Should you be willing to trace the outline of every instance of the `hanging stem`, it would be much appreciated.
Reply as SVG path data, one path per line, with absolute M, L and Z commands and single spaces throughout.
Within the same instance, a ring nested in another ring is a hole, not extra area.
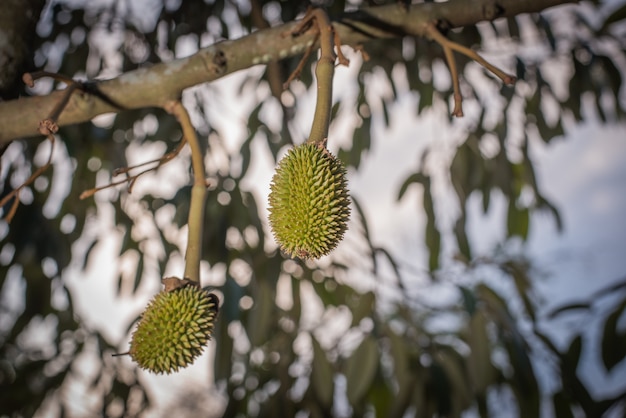
M 330 22 L 328 15 L 322 9 L 311 9 L 297 27 L 292 32 L 293 36 L 297 36 L 302 33 L 304 28 L 310 26 L 313 22 L 319 34 L 320 46 L 320 57 L 317 64 L 315 72 L 317 83 L 317 99 L 311 131 L 307 143 L 316 144 L 324 147 L 328 134 L 330 121 L 332 102 L 332 84 L 335 62 L 339 55 L 339 64 L 348 65 L 349 61 L 341 53 L 339 41 Z M 334 50 L 335 46 L 337 46 L 337 55 Z
M 184 140 L 189 144 L 191 151 L 191 155 L 192 167 L 194 178 L 191 194 L 190 206 L 188 218 L 188 237 L 187 248 L 185 256 L 185 266 L 183 278 L 192 281 L 195 285 L 200 285 L 200 265 L 202 250 L 202 243 L 204 216 L 204 212 L 207 190 L 205 178 L 205 170 L 203 156 L 195 129 L 192 124 L 188 113 L 180 101 L 174 101 L 168 103 L 164 108 L 176 117 L 182 128 Z

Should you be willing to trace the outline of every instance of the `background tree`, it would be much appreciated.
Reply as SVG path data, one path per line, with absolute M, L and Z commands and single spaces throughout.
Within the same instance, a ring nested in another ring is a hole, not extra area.
M 127 348 L 127 337 L 120 341 L 84 321 L 73 308 L 79 296 L 66 286 L 69 270 L 85 270 L 110 231 L 98 228 L 99 220 L 112 214 L 120 242 L 117 286 L 121 297 L 145 287 L 155 291 L 166 272 L 178 268 L 186 245 L 180 238 L 187 222 L 191 185 L 187 153 L 132 181 L 113 176 L 114 170 L 146 161 L 131 148 L 174 150 L 180 142 L 180 125 L 162 108 L 181 94 L 201 141 L 210 186 L 205 211 L 202 272 L 223 301 L 215 331 L 214 377 L 218 394 L 189 392 L 175 408 L 207 408 L 199 399 L 209 398 L 218 404 L 206 414 L 292 416 L 301 410 L 310 415 L 457 416 L 468 410 L 483 416 L 499 416 L 498 402 L 522 416 L 539 416 L 541 411 L 562 417 L 624 411 L 624 393 L 598 398 L 581 380 L 577 368 L 587 341 L 581 331 L 563 350 L 540 325 L 532 262 L 506 244 L 526 239 L 532 219 L 547 210 L 560 228 L 559 212 L 538 186 L 529 147 L 532 140 L 551 141 L 584 119 L 585 101 L 592 103 L 600 119 L 616 123 L 623 117 L 624 6 L 593 4 L 560 7 L 536 14 L 563 1 L 491 1 L 401 4 L 394 2 L 324 2 L 356 75 L 335 91 L 329 146 L 356 176 L 372 149 L 386 143 L 372 133 L 377 119 L 389 127 L 399 123 L 390 110 L 407 88 L 415 96 L 415 118 L 460 113 L 455 89 L 462 92 L 465 118 L 447 121 L 465 135 L 444 166 L 460 208 L 452 223 L 441 219 L 443 201 L 434 186 L 442 167 L 431 147 L 424 147 L 415 173 L 408 175 L 396 194 L 402 202 L 420 186 L 416 216 L 425 215 L 423 255 L 408 265 L 370 235 L 371 213 L 354 195 L 350 237 L 334 255 L 317 263 L 286 259 L 277 249 L 268 231 L 263 202 L 250 174 L 262 151 L 271 154 L 274 164 L 290 145 L 304 142 L 313 110 L 305 101 L 315 90 L 313 75 L 314 53 L 304 62 L 298 80 L 283 88 L 315 35 L 288 36 L 309 5 L 303 2 L 254 1 L 158 2 L 143 7 L 134 2 L 32 2 L 4 4 L 0 29 L 13 47 L 0 49 L 3 76 L 0 114 L 4 215 L 0 261 L 2 292 L 0 399 L 3 415 L 30 416 L 47 410 L 62 416 L 78 407 L 71 394 L 76 387 L 90 395 L 78 413 L 133 417 L 147 411 L 152 400 L 141 372 L 131 363 L 110 356 Z M 593 316 L 598 305 L 604 306 L 598 367 L 614 371 L 626 354 L 626 337 L 620 323 L 626 304 L 624 281 L 543 315 L 556 316 L 580 309 Z M 467 226 L 471 196 L 479 196 L 486 213 L 497 195 L 505 198 L 507 242 L 491 257 L 475 256 Z M 64 98 L 69 80 L 42 79 L 26 90 L 19 80 L 22 71 L 37 68 L 81 80 L 60 113 L 55 141 L 41 141 L 36 128 Z M 480 52 L 518 78 L 515 87 L 505 86 L 466 55 L 457 53 L 450 61 L 448 40 Z M 238 127 L 227 126 L 220 108 L 229 102 L 227 84 L 203 84 L 248 67 L 243 76 L 230 80 L 247 115 Z M 415 291 L 443 283 L 455 289 L 455 298 L 443 308 L 429 305 Z M 52 165 L 19 193 L 19 206 L 9 195 L 44 164 L 54 146 Z M 81 200 L 82 192 L 122 179 L 129 187 L 111 188 Z M 552 385 L 541 384 L 537 364 L 542 361 Z M 444 317 L 453 325 L 443 330 L 429 324 Z M 237 130 L 247 132 L 239 142 L 229 139 Z M 32 35 L 33 16 L 38 16 L 36 37 Z M 127 322 L 129 332 L 141 308 Z M 504 44 L 507 54 L 493 53 Z M 493 277 L 508 287 L 493 286 Z

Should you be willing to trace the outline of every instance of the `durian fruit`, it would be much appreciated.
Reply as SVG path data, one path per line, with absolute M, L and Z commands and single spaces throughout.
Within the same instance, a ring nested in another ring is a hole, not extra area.
M 327 254 L 335 248 L 341 240 L 346 230 L 350 212 L 350 200 L 347 188 L 346 171 L 342 163 L 322 145 L 304 143 L 290 150 L 284 158 L 279 162 L 272 180 L 269 198 L 269 222 L 275 238 L 282 250 L 290 256 L 295 256 L 305 259 L 311 258 L 315 259 Z
M 129 354 L 134 361 L 142 368 L 158 374 L 174 372 L 189 365 L 200 355 L 210 339 L 218 309 L 219 302 L 217 297 L 195 285 L 186 285 L 173 290 L 160 292 L 150 301 L 139 322 L 132 336 Z

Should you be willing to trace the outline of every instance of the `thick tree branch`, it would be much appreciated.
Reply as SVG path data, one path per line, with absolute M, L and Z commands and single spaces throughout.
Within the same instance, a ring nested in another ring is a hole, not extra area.
M 73 94 L 58 122 L 59 126 L 88 121 L 99 114 L 146 107 L 162 107 L 168 102 L 178 98 L 183 90 L 195 85 L 215 80 L 227 74 L 256 65 L 301 54 L 316 39 L 313 33 L 296 37 L 282 36 L 293 31 L 298 22 L 292 22 L 278 27 L 262 30 L 236 40 L 219 42 L 189 57 L 140 69 L 125 73 L 114 79 L 86 84 L 86 91 Z M 428 22 L 445 22 L 448 27 L 459 27 L 475 24 L 481 21 L 541 11 L 550 7 L 574 1 L 569 0 L 451 0 L 444 3 L 423 3 L 410 6 L 409 10 L 398 4 L 368 8 L 346 14 L 332 24 L 343 44 L 358 45 L 374 39 L 398 37 L 408 34 L 422 37 Z M 0 103 L 0 145 L 18 138 L 36 135 L 38 123 L 48 114 L 64 93 L 56 91 L 48 95 L 39 97 L 29 97 Z

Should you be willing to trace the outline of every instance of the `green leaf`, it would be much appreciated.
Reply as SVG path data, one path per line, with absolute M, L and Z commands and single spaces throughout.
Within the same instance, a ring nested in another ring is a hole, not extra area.
M 368 399 L 369 403 L 373 408 L 375 412 L 375 416 L 379 417 L 386 416 L 388 412 L 395 404 L 397 400 L 394 393 L 387 380 L 382 377 L 379 368 L 379 372 L 374 381 L 369 393 Z
M 349 149 L 340 148 L 337 157 L 347 166 L 351 166 L 358 169 L 363 154 L 369 150 L 371 145 L 371 117 L 362 117 L 361 121 L 361 125 L 354 130 L 352 145 Z
M 357 300 L 356 306 L 351 306 L 351 311 L 353 319 L 352 322 L 352 326 L 357 326 L 363 318 L 371 316 L 373 312 L 375 305 L 376 298 L 374 292 L 367 292 L 361 295 L 357 295 L 355 299 Z
M 471 392 L 471 386 L 465 371 L 465 360 L 459 353 L 450 347 L 442 346 L 437 352 L 436 357 L 436 361 L 440 364 L 446 375 L 451 388 L 451 405 L 452 411 L 450 416 L 456 417 L 460 417 L 462 412 L 470 406 L 472 402 L 473 396 Z
M 333 377 L 333 370 L 331 364 L 328 360 L 325 352 L 312 334 L 311 336 L 313 351 L 313 359 L 311 375 L 312 383 L 315 394 L 322 406 L 326 409 L 330 409 L 332 405 L 333 399 L 334 384 Z
M 463 212 L 456 222 L 454 228 L 454 232 L 459 250 L 460 254 L 469 262 L 472 258 L 472 256 L 468 237 L 465 228 L 465 224 L 466 218 Z
M 218 318 L 215 324 L 215 329 L 214 333 L 216 341 L 217 341 L 214 362 L 214 378 L 216 382 L 229 379 L 232 373 L 232 368 L 233 362 L 232 357 L 234 346 L 234 341 L 228 334 L 228 324 L 231 322 L 226 320 L 226 318 Z M 232 304 L 232 300 L 225 299 L 225 306 Z
M 133 294 L 136 292 L 140 284 L 142 276 L 143 276 L 144 264 L 144 254 L 145 253 L 141 252 L 139 254 L 139 258 L 135 273 L 135 276 L 133 284 Z
M 390 125 L 390 119 L 389 112 L 388 108 L 387 101 L 383 99 L 381 99 L 381 101 L 383 112 L 384 119 L 385 123 L 385 127 L 388 128 Z
M 425 177 L 424 174 L 417 172 L 419 173 L 414 173 L 407 177 L 401 186 L 398 195 L 397 200 L 400 201 L 406 192 L 409 186 L 414 183 L 418 183 L 423 185 L 425 181 Z
M 251 317 L 248 323 L 247 332 L 251 343 L 253 347 L 259 347 L 271 337 L 270 331 L 273 325 L 273 313 L 275 305 L 273 292 L 268 282 L 264 280 L 257 280 L 254 298 L 254 306 L 250 312 Z
M 522 263 L 513 261 L 507 261 L 501 266 L 504 271 L 512 276 L 513 278 L 516 289 L 524 305 L 526 312 L 534 322 L 535 320 L 535 307 L 531 300 L 532 282 L 528 274 L 528 267 Z
M 464 308 L 468 313 L 469 315 L 473 316 L 476 310 L 477 301 L 475 296 L 473 292 L 468 288 L 463 286 L 459 286 L 462 295 Z
M 429 251 L 429 271 L 434 272 L 439 266 L 439 258 L 441 247 L 441 234 L 436 225 L 436 218 L 431 190 L 430 178 L 426 177 L 424 185 L 424 207 L 427 217 L 427 221 L 425 235 L 425 241 Z
M 555 417 L 558 418 L 574 418 L 574 415 L 571 409 L 571 405 L 566 398 L 562 392 L 558 392 L 553 395 L 552 399 Z
M 378 368 L 379 358 L 379 354 L 377 344 L 374 338 L 368 335 L 363 340 L 360 345 L 352 354 L 346 363 L 347 395 L 349 401 L 352 406 L 358 405 L 369 390 Z
M 401 200 L 411 184 L 418 183 L 423 185 L 423 205 L 427 218 L 427 222 L 425 230 L 425 242 L 429 250 L 429 270 L 433 273 L 439 266 L 439 258 L 441 246 L 441 235 L 436 225 L 436 218 L 433 199 L 431 189 L 431 182 L 429 177 L 420 172 L 410 175 L 403 183 L 400 188 L 397 199 Z
M 334 103 L 331 109 L 331 121 L 335 119 L 336 118 L 341 106 L 342 101 L 336 101 L 338 102 Z
M 579 335 L 573 339 L 567 352 L 564 356 L 563 359 L 564 366 L 569 369 L 571 373 L 575 374 L 578 367 L 579 362 L 582 350 L 582 337 Z
M 433 409 L 432 412 L 428 413 L 428 416 L 436 416 L 434 412 L 436 411 L 439 416 L 449 416 L 452 408 L 452 392 L 449 379 L 443 367 L 438 362 L 434 361 L 429 368 L 430 376 L 427 388 L 426 401 L 428 409 Z
M 375 250 L 373 246 L 366 217 L 362 207 L 361 206 L 358 199 L 352 196 L 352 204 L 355 210 L 358 215 L 358 220 L 360 220 L 361 227 L 363 228 L 363 232 L 364 238 L 369 248 L 371 260 L 372 260 L 372 271 L 374 275 L 378 275 L 378 267 L 376 255 Z
M 386 334 L 389 339 L 390 345 L 390 353 L 393 360 L 394 368 L 394 376 L 400 387 L 406 386 L 412 375 L 410 368 L 409 355 L 409 351 L 407 343 L 404 339 L 388 327 L 386 327 Z
M 434 88 L 431 82 L 427 84 L 423 84 L 419 90 L 418 114 L 421 114 L 424 109 L 432 106 L 433 102 L 434 92 Z
M 623 361 L 626 356 L 626 331 L 619 332 L 618 327 L 618 322 L 626 309 L 626 301 L 624 301 L 608 316 L 605 322 L 602 340 L 602 358 L 604 365 L 608 372 L 609 372 L 618 364 Z
M 518 208 L 515 201 L 512 197 L 509 202 L 507 217 L 507 225 L 508 237 L 518 236 L 525 240 L 527 239 L 529 228 L 529 220 L 530 216 L 528 208 Z
M 495 369 L 491 362 L 491 343 L 487 332 L 488 320 L 483 310 L 479 308 L 470 319 L 469 328 L 468 344 L 471 350 L 467 363 L 469 378 L 472 387 L 475 394 L 484 395 L 489 385 L 493 383 L 496 377 Z
M 520 410 L 520 416 L 525 417 L 538 417 L 540 409 L 540 400 L 539 389 L 533 367 L 528 355 L 528 349 L 518 332 L 514 332 L 513 334 L 505 338 L 505 345 L 514 373 L 513 377 L 508 381 L 518 401 L 518 405 Z

